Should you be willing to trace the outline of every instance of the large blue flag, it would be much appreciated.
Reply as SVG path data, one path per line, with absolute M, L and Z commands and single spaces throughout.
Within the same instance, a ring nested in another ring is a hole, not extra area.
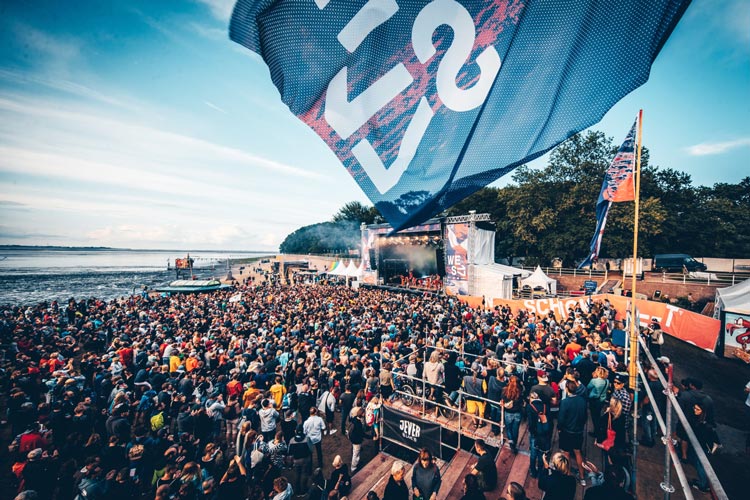
M 230 38 L 263 56 L 284 103 L 325 141 L 395 230 L 419 223 L 521 165 L 541 155 L 575 133 L 599 121 L 617 101 L 646 81 L 653 61 L 688 5 L 690 0 L 465 0 L 238 0 L 230 24 Z
M 636 128 L 638 124 L 638 119 L 636 119 L 624 141 L 621 145 L 606 172 L 597 202 L 596 209 L 597 224 L 594 235 L 590 243 L 590 252 L 586 259 L 579 264 L 578 268 L 589 266 L 598 260 L 603 235 L 612 202 L 634 201 L 635 197 L 634 178 L 636 158 Z

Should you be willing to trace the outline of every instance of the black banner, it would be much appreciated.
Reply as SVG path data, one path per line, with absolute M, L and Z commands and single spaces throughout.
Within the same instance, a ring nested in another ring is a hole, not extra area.
M 420 419 L 405 413 L 396 410 L 383 404 L 383 435 L 384 437 L 403 444 L 413 449 L 418 450 L 422 448 L 426 448 L 436 457 L 442 458 L 441 447 L 441 426 L 435 423 Z

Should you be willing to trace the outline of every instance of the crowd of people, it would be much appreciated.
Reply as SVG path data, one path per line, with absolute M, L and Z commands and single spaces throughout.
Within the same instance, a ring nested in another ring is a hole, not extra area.
M 479 427 L 490 420 L 497 435 L 501 413 L 510 448 L 518 452 L 520 420 L 528 419 L 532 475 L 550 498 L 571 498 L 579 484 L 586 487 L 586 466 L 581 445 L 585 433 L 590 431 L 602 448 L 604 485 L 588 488 L 586 498 L 628 498 L 626 477 L 632 396 L 628 391 L 623 347 L 612 343 L 620 326 L 609 303 L 590 303 L 590 310 L 570 309 L 568 317 L 545 316 L 499 307 L 487 310 L 473 309 L 455 298 L 434 294 L 416 295 L 324 285 L 286 285 L 269 273 L 260 281 L 247 280 L 232 291 L 168 296 L 140 295 L 107 302 L 95 299 L 0 307 L 0 338 L 5 349 L 2 376 L 6 421 L 11 438 L 9 467 L 19 499 L 237 499 L 345 498 L 352 488 L 352 475 L 360 466 L 361 447 L 380 438 L 379 419 L 380 407 L 395 395 L 399 373 L 427 378 L 435 395 L 463 390 Z M 410 484 L 404 492 L 404 463 L 394 468 L 384 498 L 439 499 L 440 477 L 429 450 L 422 450 Z M 710 396 L 702 392 L 700 381 L 689 378 L 681 395 L 711 449 L 718 445 Z M 465 499 L 479 499 L 498 485 L 492 457 L 479 439 L 475 447 L 479 460 L 464 480 Z M 340 431 L 351 444 L 351 463 L 347 465 L 348 450 L 325 457 L 322 442 Z M 646 409 L 643 441 L 653 445 L 657 433 Z M 501 493 L 508 498 L 524 498 L 521 484 Z M 555 426 L 559 435 L 559 453 L 550 449 Z M 698 488 L 708 488 L 704 472 L 698 467 Z M 682 456 L 696 464 L 693 451 L 686 445 Z M 662 367 L 645 366 L 651 381 Z

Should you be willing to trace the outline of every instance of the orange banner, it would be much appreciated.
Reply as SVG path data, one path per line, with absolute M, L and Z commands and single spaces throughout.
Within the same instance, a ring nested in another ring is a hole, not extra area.
M 652 318 L 656 318 L 665 333 L 708 351 L 714 352 L 721 324 L 719 320 L 679 308 L 670 304 L 638 299 L 637 307 L 641 326 L 648 326 Z M 514 313 L 521 309 L 534 312 L 538 315 L 547 315 L 550 311 L 554 312 L 557 318 L 566 317 L 570 308 L 580 305 L 582 310 L 588 311 L 587 305 L 589 298 L 585 297 L 515 300 L 493 299 L 493 306 L 509 306 Z M 607 294 L 591 295 L 591 300 L 598 301 L 608 299 L 617 312 L 617 319 L 624 319 L 630 298 Z
M 449 295 L 454 295 L 457 299 L 473 308 L 481 308 L 483 304 L 484 297 L 480 296 L 456 295 L 450 294 Z

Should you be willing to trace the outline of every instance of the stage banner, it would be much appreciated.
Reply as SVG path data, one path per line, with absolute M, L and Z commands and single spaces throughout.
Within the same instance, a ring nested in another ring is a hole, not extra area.
M 403 444 L 413 449 L 418 450 L 424 447 L 428 449 L 434 456 L 442 458 L 441 451 L 441 427 L 439 424 L 420 419 L 392 408 L 383 404 L 383 436 L 390 439 Z
M 647 81 L 651 65 L 687 7 L 690 0 L 587 0 L 565 1 L 533 0 L 238 0 L 229 27 L 229 38 L 260 55 L 289 110 L 320 136 L 382 214 L 397 230 L 422 222 L 518 167 L 540 156 L 575 133 L 597 123 L 617 101 Z
M 721 325 L 719 320 L 679 308 L 670 304 L 638 299 L 637 304 L 640 325 L 645 327 L 650 324 L 652 318 L 656 318 L 665 333 L 711 352 L 715 350 Z M 553 311 L 558 319 L 567 317 L 569 311 L 579 305 L 584 312 L 589 312 L 588 301 L 609 301 L 616 311 L 616 319 L 624 320 L 629 298 L 610 294 L 598 294 L 586 297 L 556 298 L 517 300 L 493 299 L 493 307 L 507 305 L 515 313 L 521 309 L 534 312 L 538 315 L 544 316 Z
M 723 335 L 721 339 L 722 347 L 719 352 L 722 356 L 740 359 L 746 363 L 750 363 L 750 314 L 745 314 L 723 311 Z
M 484 297 L 480 296 L 459 295 L 461 296 L 456 296 L 458 300 L 462 302 L 475 309 L 483 308 L 484 304 Z
M 362 283 L 368 284 L 371 285 L 377 285 L 377 272 L 369 270 L 367 270 L 363 272 L 361 279 Z
M 446 234 L 445 241 L 445 284 L 446 292 L 453 295 L 469 295 L 468 268 L 468 241 L 469 225 L 466 223 L 458 223 L 456 224 L 446 224 L 445 229 Z
M 374 247 L 375 231 L 370 231 L 369 229 L 365 229 L 361 235 L 361 258 L 364 265 L 364 270 L 372 270 L 370 259 L 370 252 Z

